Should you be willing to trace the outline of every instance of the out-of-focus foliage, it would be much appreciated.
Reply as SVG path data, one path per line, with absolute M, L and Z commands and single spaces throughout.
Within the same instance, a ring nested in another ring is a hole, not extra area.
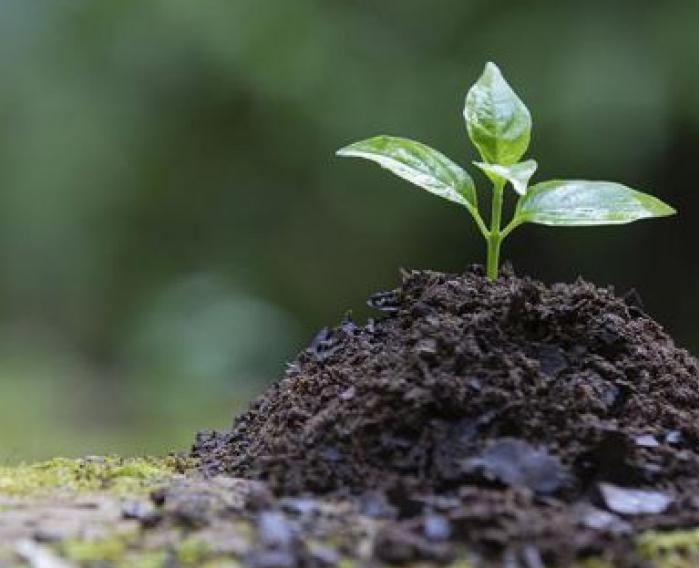
M 371 132 L 404 135 L 425 141 L 464 163 L 477 158 L 465 142 L 459 112 L 466 91 L 486 60 L 496 60 L 538 119 L 529 152 L 545 159 L 541 180 L 556 175 L 618 180 L 675 204 L 681 216 L 663 223 L 594 231 L 571 229 L 551 235 L 546 229 L 525 228 L 504 252 L 522 270 L 554 281 L 578 275 L 641 290 L 649 309 L 690 348 L 699 347 L 696 329 L 698 266 L 694 260 L 699 197 L 692 184 L 699 145 L 699 3 L 690 1 L 536 2 L 469 0 L 374 2 L 366 0 L 35 0 L 1 0 L 0 5 L 0 444 L 0 461 L 68 453 L 162 450 L 186 445 L 195 428 L 224 426 L 236 407 L 282 370 L 284 363 L 318 327 L 334 321 L 349 307 L 364 317 L 363 297 L 376 289 L 394 285 L 399 265 L 456 271 L 480 257 L 480 240 L 459 208 L 393 187 L 402 183 L 333 158 L 334 149 Z

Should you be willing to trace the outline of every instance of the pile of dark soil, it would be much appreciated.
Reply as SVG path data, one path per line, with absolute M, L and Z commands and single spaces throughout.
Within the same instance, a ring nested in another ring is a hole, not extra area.
M 369 302 L 386 315 L 360 328 L 347 318 L 338 328 L 322 330 L 279 381 L 238 418 L 230 432 L 200 435 L 194 449 L 205 471 L 263 480 L 279 495 L 332 493 L 388 503 L 394 520 L 382 537 L 381 554 L 395 561 L 422 554 L 416 542 L 429 537 L 431 517 L 438 518 L 444 538 L 484 552 L 515 551 L 534 567 L 539 558 L 561 561 L 623 547 L 638 530 L 699 525 L 699 371 L 697 360 L 680 348 L 644 311 L 636 294 L 618 298 L 612 291 L 583 281 L 549 286 L 506 270 L 496 283 L 487 280 L 478 266 L 461 276 L 419 271 L 405 274 L 401 288 L 373 296 Z

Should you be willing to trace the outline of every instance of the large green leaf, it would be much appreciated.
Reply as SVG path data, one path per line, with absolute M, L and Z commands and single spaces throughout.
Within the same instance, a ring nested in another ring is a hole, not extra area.
M 407 139 L 387 136 L 378 136 L 348 146 L 338 151 L 337 155 L 345 157 L 359 157 L 373 161 L 404 179 L 438 196 L 465 206 L 473 211 L 478 206 L 474 182 L 468 173 L 441 153 L 421 143 Z
M 516 223 L 530 222 L 547 225 L 568 226 L 624 224 L 644 218 L 668 216 L 674 214 L 675 210 L 655 197 L 637 191 L 616 183 L 601 181 L 567 180 L 553 180 L 530 187 L 518 203 L 515 215 Z
M 497 164 L 491 164 L 480 162 L 474 162 L 475 165 L 485 172 L 491 181 L 496 182 L 500 180 L 504 180 L 510 183 L 515 191 L 520 195 L 524 195 L 528 186 L 529 181 L 535 172 L 538 166 L 535 160 L 531 159 L 508 166 Z
M 530 140 L 532 121 L 528 109 L 508 84 L 495 64 L 487 63 L 482 75 L 469 91 L 465 99 L 464 116 L 469 136 L 485 162 L 506 165 L 512 165 L 519 161 L 526 151 Z

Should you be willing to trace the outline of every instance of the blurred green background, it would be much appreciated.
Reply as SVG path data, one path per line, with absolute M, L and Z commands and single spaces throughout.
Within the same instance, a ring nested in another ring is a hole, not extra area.
M 658 195 L 679 208 L 680 217 L 617 228 L 559 230 L 526 226 L 505 245 L 504 257 L 516 259 L 516 270 L 552 281 L 573 279 L 578 275 L 625 290 L 636 286 L 650 311 L 688 348 L 699 352 L 697 243 L 699 211 L 696 169 L 699 140 L 699 2 L 462 0 L 377 2 L 369 0 L 1 0 L 0 9 L 0 464 L 63 454 L 164 452 L 187 447 L 197 429 L 226 427 L 234 413 L 271 380 L 320 327 L 337 321 L 348 308 L 361 320 L 369 313 L 363 302 L 369 293 L 396 285 L 399 266 L 457 271 L 483 258 L 483 244 L 464 211 L 410 187 L 373 166 L 333 158 L 335 148 L 379 132 L 411 137 L 435 146 L 463 164 L 477 158 L 467 142 L 461 116 L 463 96 L 488 59 L 496 61 L 533 112 L 535 129 L 530 154 L 541 162 L 537 180 L 556 176 L 614 179 Z

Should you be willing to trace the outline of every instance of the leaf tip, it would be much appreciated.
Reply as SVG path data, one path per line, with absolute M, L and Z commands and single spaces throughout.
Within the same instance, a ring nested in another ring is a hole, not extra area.
M 484 75 L 493 74 L 501 75 L 501 72 L 498 66 L 494 62 L 490 61 L 489 61 L 485 64 L 484 71 Z
M 677 214 L 677 210 L 673 207 L 667 203 L 653 196 L 649 196 L 652 198 L 654 207 L 653 208 L 653 217 L 664 217 L 673 216 Z
M 364 141 L 360 142 L 355 142 L 351 144 L 345 146 L 339 149 L 334 154 L 339 157 L 355 157 L 356 153 L 360 146 Z
M 672 216 L 677 214 L 677 210 L 673 207 L 665 203 L 665 211 L 662 216 Z

